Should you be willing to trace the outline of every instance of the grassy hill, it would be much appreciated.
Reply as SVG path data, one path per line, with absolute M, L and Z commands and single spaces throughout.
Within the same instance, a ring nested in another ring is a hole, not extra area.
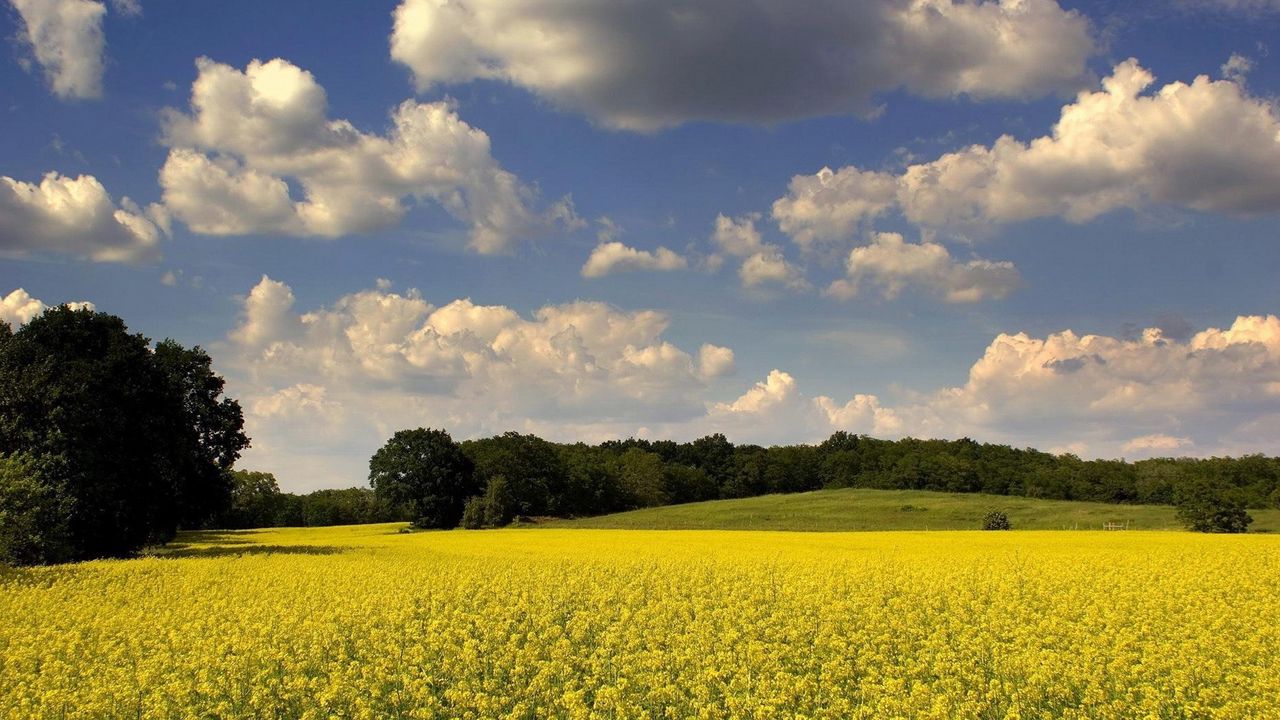
M 1104 522 L 1127 522 L 1132 530 L 1182 529 L 1171 506 L 1129 505 L 1034 499 L 1022 497 L 867 489 L 842 489 L 704 502 L 646 509 L 582 519 L 543 522 L 546 527 L 641 529 L 713 529 L 830 531 L 913 530 L 979 530 L 983 514 L 995 507 L 1007 513 L 1015 529 L 1101 529 Z M 1251 510 L 1254 521 L 1251 532 L 1280 532 L 1280 510 Z

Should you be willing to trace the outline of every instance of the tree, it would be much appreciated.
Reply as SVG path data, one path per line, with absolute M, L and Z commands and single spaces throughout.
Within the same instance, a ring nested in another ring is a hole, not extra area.
M 154 357 L 180 403 L 182 418 L 174 426 L 169 444 L 175 468 L 175 499 L 179 525 L 185 528 L 202 528 L 227 510 L 231 502 L 232 488 L 231 467 L 250 443 L 243 431 L 244 422 L 241 408 L 235 400 L 221 397 L 225 381 L 211 370 L 211 357 L 199 346 L 188 349 L 168 339 L 155 346 Z
M 209 368 L 208 355 L 171 343 L 153 352 L 147 337 L 130 333 L 121 318 L 103 313 L 63 306 L 46 311 L 13 333 L 5 326 L 0 335 L 0 454 L 22 453 L 36 459 L 41 496 L 52 494 L 67 511 L 66 541 L 32 563 L 128 555 L 147 544 L 168 541 L 183 522 L 192 521 L 227 491 L 222 474 L 247 441 L 242 432 L 239 406 L 219 399 L 223 382 Z M 210 405 L 220 424 L 203 418 Z
M 231 498 L 228 508 L 219 524 L 229 528 L 254 528 L 274 526 L 282 521 L 282 511 L 284 507 L 284 497 L 279 488 L 276 478 L 271 473 L 255 471 L 236 470 L 230 473 L 232 480 Z
M 1188 529 L 1199 532 L 1220 533 L 1245 533 L 1254 519 L 1245 511 L 1245 504 L 1236 490 L 1224 482 L 1198 478 L 1179 487 L 1175 493 L 1176 516 Z
M 370 482 L 377 496 L 394 507 L 402 507 L 410 516 L 414 525 L 421 528 L 453 528 L 459 524 L 466 499 L 478 493 L 472 462 L 446 432 L 441 430 L 419 428 L 397 432 L 370 460 Z
M 568 472 L 554 444 L 532 434 L 524 435 L 514 432 L 507 432 L 502 435 L 463 443 L 463 450 L 474 464 L 479 483 L 484 486 L 499 474 L 506 479 L 509 491 L 514 499 L 517 514 L 529 516 L 565 514 L 570 511 L 572 503 L 565 497 L 568 484 Z

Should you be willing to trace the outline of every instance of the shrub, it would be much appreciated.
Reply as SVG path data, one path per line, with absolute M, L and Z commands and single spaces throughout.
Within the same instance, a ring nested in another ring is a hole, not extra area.
M 982 530 L 1012 530 L 1012 525 L 1006 513 L 1002 511 L 993 509 L 986 513 L 983 519 Z

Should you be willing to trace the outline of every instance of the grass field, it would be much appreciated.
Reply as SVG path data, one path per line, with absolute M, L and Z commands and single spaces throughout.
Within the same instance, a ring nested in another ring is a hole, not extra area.
M 1182 529 L 1171 506 L 1126 505 L 1034 499 L 1022 497 L 869 489 L 840 489 L 675 505 L 596 517 L 545 523 L 547 527 L 622 529 L 719 529 L 821 531 L 917 530 L 967 530 L 980 528 L 982 515 L 994 507 L 1007 512 L 1015 530 L 1100 529 L 1105 522 L 1129 523 L 1131 529 L 1151 530 Z M 1250 532 L 1280 532 L 1280 510 L 1250 510 L 1254 519 Z
M 1280 690 L 1280 625 L 1273 609 L 1280 594 L 1280 537 L 1153 532 L 901 532 L 826 533 L 533 529 L 401 533 L 398 525 L 187 534 L 161 556 L 0 572 L 0 718 L 537 718 L 790 717 L 837 718 L 1274 718 Z

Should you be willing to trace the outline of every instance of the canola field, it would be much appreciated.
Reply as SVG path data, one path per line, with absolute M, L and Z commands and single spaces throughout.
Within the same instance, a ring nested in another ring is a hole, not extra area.
M 0 573 L 0 717 L 13 718 L 543 718 L 1276 718 L 1280 710 L 1280 537 L 1121 532 L 921 532 L 820 534 L 728 531 L 514 530 L 401 534 L 387 525 L 309 530 L 293 529 L 190 535 L 168 555 Z

